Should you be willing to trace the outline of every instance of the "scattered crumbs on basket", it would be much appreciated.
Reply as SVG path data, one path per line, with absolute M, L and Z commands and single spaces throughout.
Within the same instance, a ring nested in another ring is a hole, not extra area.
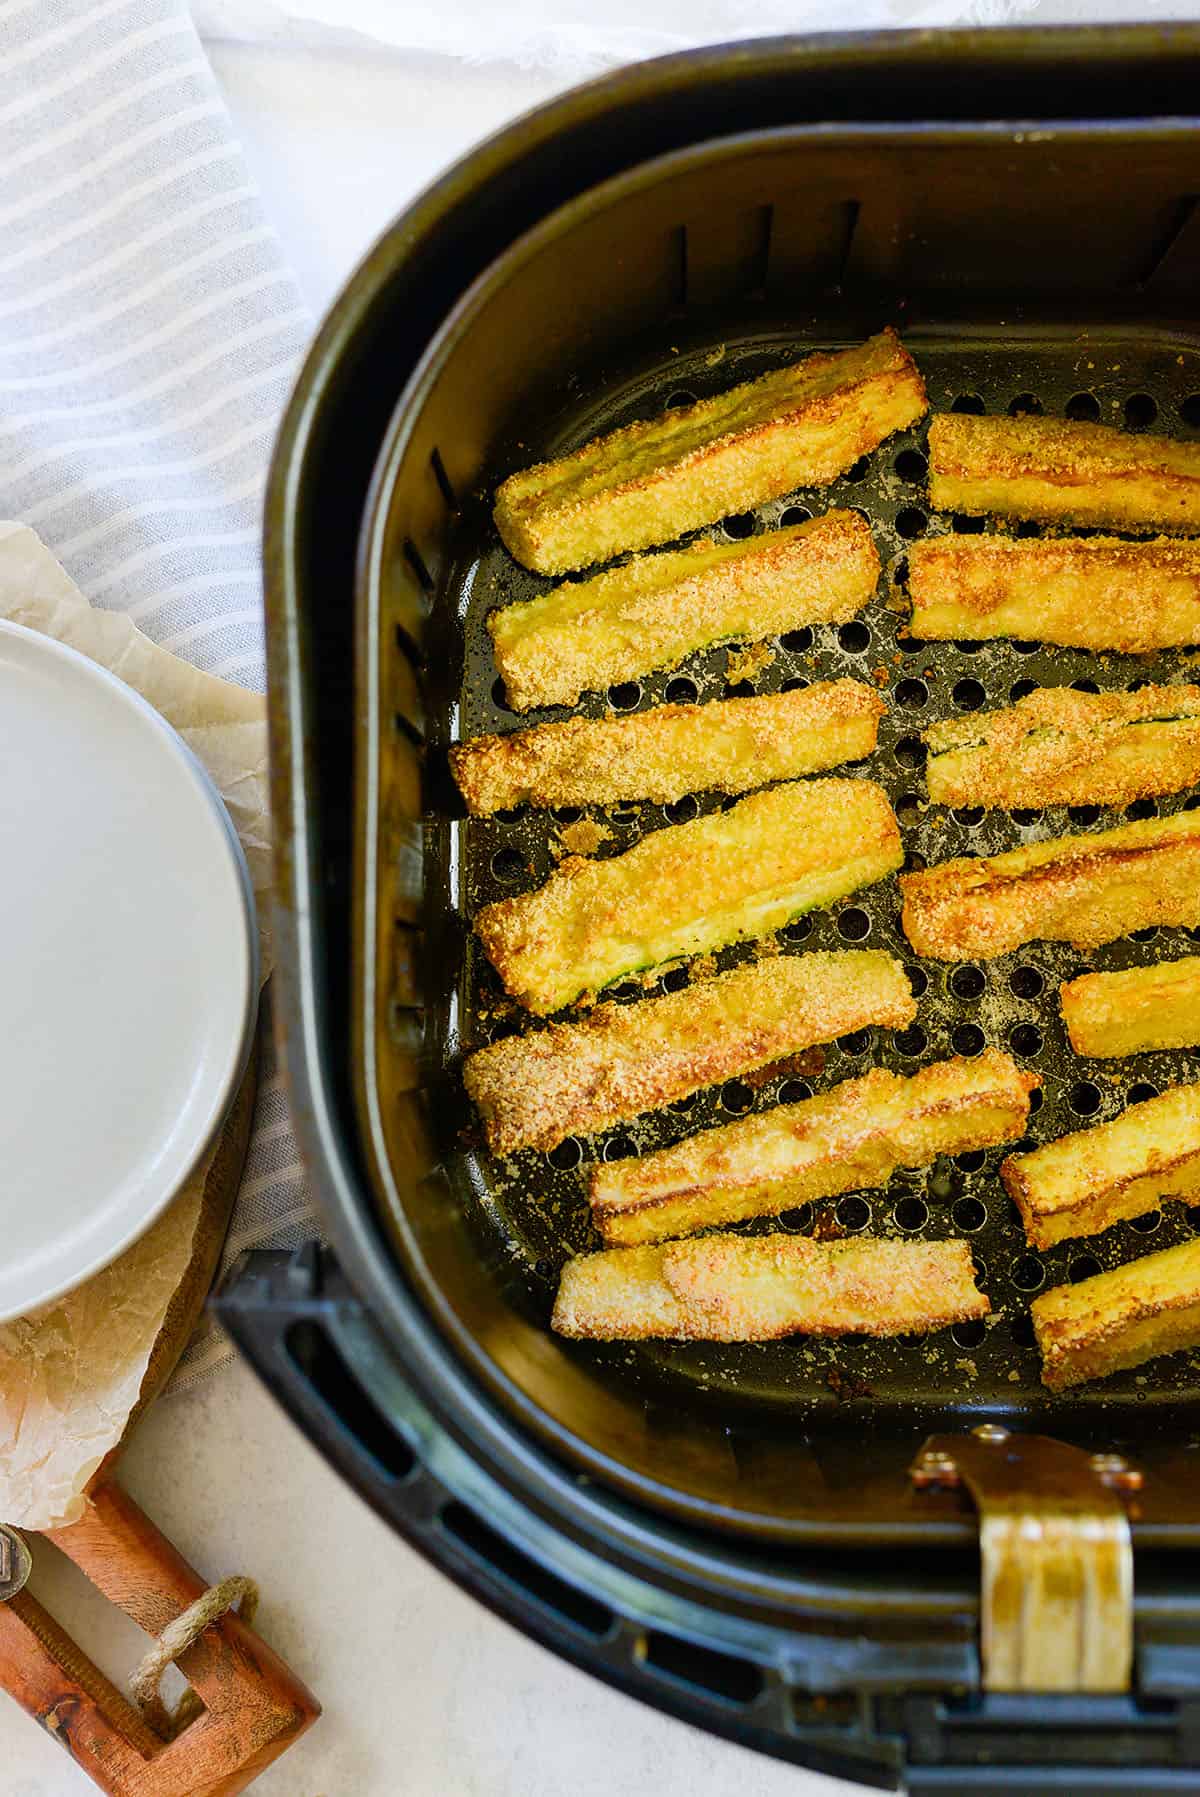
M 1010 1370 L 1007 1376 L 1010 1383 L 1019 1383 L 1021 1378 L 1019 1370 L 1014 1368 Z
M 978 1378 L 978 1372 L 977 1363 L 972 1359 L 959 1358 L 955 1360 L 954 1364 L 957 1370 L 963 1374 L 969 1380 L 974 1380 Z
M 846 1402 L 858 1398 L 869 1398 L 875 1396 L 872 1387 L 864 1380 L 851 1375 L 843 1374 L 837 1367 L 831 1367 L 826 1372 L 825 1381 L 838 1403 Z
M 558 843 L 552 846 L 552 850 L 558 857 L 565 853 L 587 857 L 594 854 L 603 842 L 613 840 L 613 832 L 596 820 L 585 817 L 560 829 Z
M 872 670 L 871 678 L 878 687 L 883 688 L 887 686 L 891 678 L 889 669 L 885 666 L 881 665 Z
M 775 651 L 768 642 L 761 642 L 742 649 L 731 649 L 727 651 L 726 680 L 731 683 L 752 679 L 769 667 L 775 658 Z
M 693 980 L 713 977 L 719 968 L 715 956 L 710 953 L 694 958 L 690 963 L 690 975 Z
M 704 357 L 704 365 L 711 368 L 720 365 L 725 359 L 727 353 L 725 344 L 721 343 Z
M 754 945 L 754 957 L 759 960 L 776 957 L 784 951 L 782 943 L 777 935 L 772 935 L 757 940 Z

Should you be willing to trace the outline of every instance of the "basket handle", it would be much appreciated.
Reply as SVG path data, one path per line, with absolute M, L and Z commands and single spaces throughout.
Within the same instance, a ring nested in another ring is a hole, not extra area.
M 314 1697 L 281 1659 L 234 1612 L 226 1613 L 177 1658 L 177 1665 L 206 1708 L 173 1741 L 164 1741 L 27 1590 L 0 1604 L 0 1682 L 66 1749 L 108 1797 L 235 1797 L 309 1727 L 320 1712 Z M 207 1585 L 127 1494 L 111 1479 L 94 1488 L 79 1522 L 47 1534 L 105 1596 L 148 1633 L 158 1635 L 203 1594 Z

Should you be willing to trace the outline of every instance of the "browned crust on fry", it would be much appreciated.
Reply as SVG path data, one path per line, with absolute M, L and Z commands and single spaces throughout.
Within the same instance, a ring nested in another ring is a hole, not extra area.
M 729 544 L 703 538 L 683 548 L 637 557 L 621 566 L 493 611 L 486 620 L 509 702 L 517 710 L 575 704 L 585 690 L 597 690 L 675 665 L 691 654 L 722 642 L 754 640 L 819 622 L 844 622 L 861 610 L 875 592 L 881 563 L 869 528 L 859 513 L 837 509 L 809 521 Z
M 1200 1240 L 1192 1240 L 1075 1284 L 1054 1287 L 1034 1299 L 1030 1309 L 1043 1362 L 1043 1382 L 1052 1390 L 1062 1389 L 1144 1363 L 1159 1355 L 1200 1344 Z
M 573 718 L 507 734 L 479 737 L 449 750 L 452 771 L 470 811 L 480 816 L 526 803 L 543 807 L 614 803 L 624 799 L 671 803 L 687 794 L 711 790 L 738 793 L 864 758 L 873 751 L 884 703 L 874 688 L 848 678 L 788 692 L 720 700 L 701 705 L 665 704 L 628 717 Z
M 538 890 L 485 906 L 474 924 L 489 957 L 511 994 L 529 1009 L 544 1015 L 633 971 L 712 949 L 727 941 L 770 934 L 796 915 L 882 877 L 902 861 L 899 830 L 883 789 L 866 780 L 822 779 L 783 784 L 741 800 L 728 810 L 655 831 L 624 854 L 597 861 L 568 857 Z
M 863 1238 L 829 1243 L 783 1233 L 756 1238 L 716 1234 L 692 1241 L 610 1250 L 569 1261 L 563 1271 L 551 1326 L 561 1334 L 590 1339 L 643 1339 L 649 1337 L 733 1342 L 777 1340 L 796 1334 L 835 1336 L 852 1333 L 878 1336 L 927 1331 L 990 1313 L 989 1300 L 976 1288 L 970 1251 L 965 1241 L 912 1241 Z
M 1200 956 L 1187 956 L 1176 961 L 1106 973 L 1085 974 L 1060 986 L 1061 1009 L 1074 1053 L 1095 1058 L 1111 1058 L 1138 1053 L 1200 1045 Z
M 950 960 L 997 956 L 1034 939 L 1065 940 L 1081 948 L 1092 947 L 1150 925 L 1193 926 L 1200 922 L 1200 816 L 1184 811 L 1171 817 L 1141 820 L 1106 831 L 1064 837 L 985 858 L 952 860 L 899 877 L 903 896 L 902 926 L 915 951 L 924 956 Z
M 661 542 L 802 486 L 827 484 L 887 437 L 922 415 L 928 406 L 920 372 L 891 328 L 864 343 L 842 352 L 816 354 L 726 392 L 595 439 L 570 456 L 514 473 L 497 489 L 494 516 L 502 541 L 519 562 L 545 573 L 565 572 Z
M 1026 1126 L 1030 1092 L 1041 1081 L 1017 1068 L 1010 1057 L 993 1048 L 974 1060 L 954 1059 L 933 1065 L 906 1079 L 879 1068 L 801 1103 L 779 1107 L 697 1135 L 636 1160 L 593 1164 L 587 1179 L 594 1221 L 605 1241 L 616 1244 L 648 1241 L 756 1216 L 776 1214 L 801 1203 L 843 1192 L 885 1185 L 897 1167 L 928 1164 L 940 1153 L 962 1152 L 1018 1137 Z
M 1098 651 L 1143 652 L 1200 642 L 1200 543 L 1163 537 L 1137 543 L 1109 537 L 1024 539 L 986 535 L 949 535 L 914 543 L 908 553 L 908 591 L 912 604 L 911 635 L 926 640 L 1014 637 Z
M 1147 528 L 1187 531 L 1200 527 L 1200 444 L 1149 435 L 1131 435 L 1103 425 L 1042 418 L 938 414 L 929 429 L 930 497 L 937 509 L 1132 529 Z
M 1083 693 L 1068 687 L 1038 689 L 1004 710 L 939 721 L 923 733 L 929 752 L 927 778 L 931 800 L 942 805 L 1016 808 L 1084 804 L 1116 805 L 1185 788 L 1200 781 L 1200 686 L 1148 686 L 1136 692 Z
M 464 1064 L 464 1082 L 483 1118 L 490 1148 L 501 1155 L 525 1146 L 547 1151 L 569 1135 L 584 1135 L 666 1105 L 701 1088 L 762 1067 L 811 1046 L 867 1026 L 904 1027 L 917 1013 L 901 963 L 876 950 L 782 956 L 744 966 L 634 1005 L 601 1004 L 579 1023 L 553 1025 L 479 1049 Z
M 1000 1169 L 1002 1182 L 1021 1214 L 1029 1243 L 1044 1249 L 1063 1239 L 1099 1233 L 1114 1223 L 1150 1212 L 1166 1199 L 1193 1200 L 1200 1192 L 1200 1085 L 1184 1085 L 1127 1108 L 1119 1117 L 1089 1129 L 1070 1133 L 1025 1155 L 1006 1158 Z

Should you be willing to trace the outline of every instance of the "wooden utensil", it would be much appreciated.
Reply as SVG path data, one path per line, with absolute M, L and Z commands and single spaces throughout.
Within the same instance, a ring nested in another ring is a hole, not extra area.
M 320 1707 L 304 1685 L 254 1631 L 233 1612 L 211 1624 L 175 1662 L 206 1707 L 174 1740 L 164 1740 L 26 1589 L 0 1605 L 0 1685 L 65 1746 L 74 1759 L 109 1797 L 235 1797 L 315 1721 Z M 80 1521 L 47 1534 L 110 1600 L 149 1634 L 158 1635 L 206 1592 L 207 1584 L 116 1482 L 114 1454 L 97 1471 L 90 1488 Z M 212 1279 L 245 1159 L 256 1086 L 256 1060 L 252 1060 L 208 1174 L 192 1258 L 156 1344 L 132 1421 L 165 1383 L 192 1331 Z

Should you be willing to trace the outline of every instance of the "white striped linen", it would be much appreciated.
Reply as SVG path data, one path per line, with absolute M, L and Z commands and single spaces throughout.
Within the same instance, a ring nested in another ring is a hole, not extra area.
M 311 326 L 263 210 L 183 0 L 0 0 L 0 466 L 4 485 L 1 514 L 33 524 L 94 604 L 129 612 L 153 639 L 209 671 L 261 691 L 264 678 L 259 513 L 272 434 Z M 247 1173 L 227 1245 L 227 1259 L 251 1246 L 298 1244 L 314 1229 L 269 1033 Z M 224 1340 L 208 1325 L 189 1349 L 177 1382 L 191 1382 L 228 1358 Z

